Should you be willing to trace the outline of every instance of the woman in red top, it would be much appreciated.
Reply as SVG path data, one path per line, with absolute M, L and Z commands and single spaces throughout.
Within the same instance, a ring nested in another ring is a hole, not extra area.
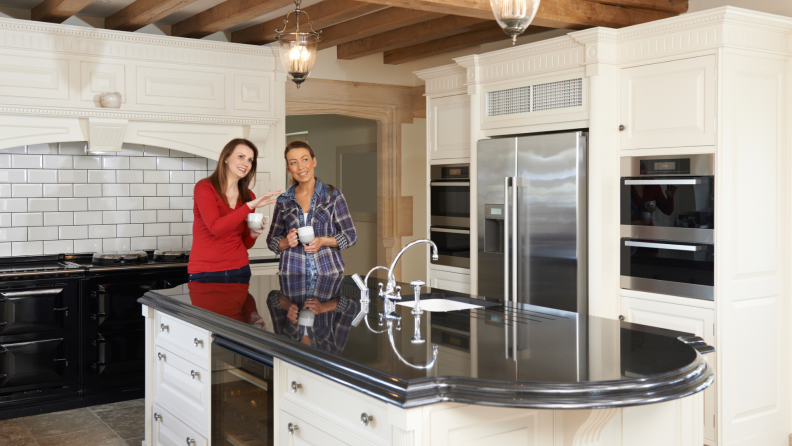
M 250 141 L 243 139 L 233 139 L 222 149 L 217 166 L 213 174 L 197 183 L 194 190 L 194 209 L 193 240 L 188 267 L 189 281 L 222 282 L 239 282 L 240 278 L 249 280 L 251 274 L 247 250 L 255 244 L 256 240 L 264 231 L 264 226 L 259 230 L 248 229 L 246 222 L 246 216 L 257 209 L 276 202 L 267 199 L 280 192 L 268 192 L 257 199 L 249 187 L 254 181 L 258 152 L 256 147 Z

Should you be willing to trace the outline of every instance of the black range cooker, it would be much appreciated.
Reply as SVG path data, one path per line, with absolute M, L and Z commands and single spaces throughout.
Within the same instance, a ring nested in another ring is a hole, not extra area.
M 172 287 L 188 281 L 187 266 L 190 251 L 139 251 L 106 253 L 0 258 L 0 333 L 0 420 L 9 418 L 142 397 L 144 393 L 144 320 L 141 306 L 137 301 L 146 291 Z

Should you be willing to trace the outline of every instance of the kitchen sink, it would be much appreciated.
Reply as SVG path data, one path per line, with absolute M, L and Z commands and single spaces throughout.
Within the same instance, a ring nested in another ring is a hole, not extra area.
M 442 312 L 464 310 L 496 306 L 501 304 L 492 302 L 445 293 L 429 293 L 420 295 L 421 309 L 432 312 Z M 402 296 L 402 300 L 396 304 L 409 307 L 414 307 L 414 295 Z

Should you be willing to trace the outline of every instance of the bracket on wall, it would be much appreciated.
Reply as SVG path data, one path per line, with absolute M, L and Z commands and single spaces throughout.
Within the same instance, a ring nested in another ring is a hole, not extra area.
M 105 118 L 87 118 L 88 124 L 88 132 L 86 139 L 89 143 L 88 152 L 120 152 L 126 133 L 129 121 L 125 119 Z

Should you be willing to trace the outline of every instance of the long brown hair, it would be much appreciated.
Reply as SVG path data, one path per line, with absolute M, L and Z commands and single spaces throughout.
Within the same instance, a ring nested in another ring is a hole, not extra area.
M 292 141 L 285 147 L 284 157 L 287 162 L 287 171 L 288 169 L 288 159 L 287 157 L 289 152 L 294 149 L 303 148 L 308 150 L 311 157 L 315 159 L 316 157 L 312 149 L 307 142 L 301 141 Z M 289 187 L 297 183 L 297 181 L 289 174 Z M 329 193 L 332 194 L 335 189 L 333 185 L 327 184 L 329 188 Z M 316 179 L 320 179 L 319 178 L 315 176 Z
M 257 169 L 257 164 L 258 150 L 252 142 L 246 139 L 236 138 L 227 143 L 221 152 L 215 171 L 209 177 L 205 179 L 210 182 L 225 204 L 229 205 L 225 192 L 227 185 L 227 174 L 225 161 L 230 157 L 235 149 L 239 145 L 244 145 L 251 149 L 254 153 L 251 167 L 246 176 L 238 181 L 239 198 L 244 202 L 252 201 L 249 189 L 255 185 L 255 177 Z

